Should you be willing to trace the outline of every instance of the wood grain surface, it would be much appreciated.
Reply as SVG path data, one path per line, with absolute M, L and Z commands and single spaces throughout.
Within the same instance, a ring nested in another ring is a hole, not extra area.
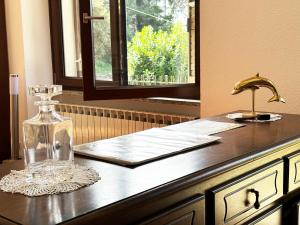
M 83 224 L 96 220 L 102 222 L 98 224 L 134 224 L 134 221 L 140 221 L 143 216 L 143 212 L 160 209 L 176 202 L 196 190 L 189 190 L 189 194 L 184 191 L 193 183 L 198 182 L 224 171 L 273 151 L 276 146 L 295 140 L 300 137 L 300 116 L 284 114 L 282 120 L 269 123 L 247 123 L 247 126 L 217 134 L 222 138 L 220 142 L 201 148 L 144 165 L 133 169 L 81 157 L 76 158 L 76 163 L 92 167 L 100 173 L 101 180 L 95 184 L 70 193 L 32 198 L 27 197 L 17 194 L 6 193 L 0 192 L 0 218 L 23 224 L 38 224 L 73 223 Z M 12 163 L 5 163 L 0 166 L 0 177 L 9 173 L 11 169 L 23 169 L 23 161 L 17 161 Z M 207 119 L 211 120 L 229 122 L 224 115 Z M 175 194 L 180 192 L 180 196 Z

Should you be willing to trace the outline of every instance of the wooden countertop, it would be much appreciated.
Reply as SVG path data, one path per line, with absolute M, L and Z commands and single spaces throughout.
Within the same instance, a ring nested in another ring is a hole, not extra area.
M 35 197 L 28 197 L 18 194 L 5 193 L 0 191 L 0 220 L 24 224 L 50 224 L 66 222 L 78 217 L 96 212 L 106 212 L 114 209 L 119 210 L 135 203 L 139 201 L 143 198 L 149 198 L 159 192 L 163 192 L 171 189 L 176 186 L 187 185 L 192 182 L 198 182 L 209 177 L 272 151 L 272 148 L 285 144 L 300 137 L 300 115 L 283 114 L 283 119 L 275 122 L 267 123 L 247 123 L 247 126 L 217 134 L 222 138 L 220 142 L 201 148 L 143 165 L 132 169 L 112 164 L 80 157 L 75 158 L 76 163 L 92 167 L 100 173 L 101 180 L 95 184 L 70 193 L 49 196 Z M 23 168 L 23 161 L 16 161 L 11 163 L 5 163 L 0 166 L 0 177 L 8 174 L 11 169 L 19 170 Z M 222 115 L 217 117 L 208 118 L 209 120 L 222 121 L 230 121 Z

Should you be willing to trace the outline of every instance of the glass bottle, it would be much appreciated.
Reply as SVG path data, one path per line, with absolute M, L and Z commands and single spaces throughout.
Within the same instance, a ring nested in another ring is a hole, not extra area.
M 55 111 L 55 106 L 59 102 L 50 99 L 53 97 L 62 93 L 62 85 L 37 85 L 29 88 L 29 94 L 33 96 L 37 96 L 41 98 L 41 100 L 34 103 L 40 108 L 38 114 L 31 119 L 24 121 L 23 125 L 24 145 L 24 155 L 25 165 L 28 172 L 28 180 L 32 182 L 56 182 L 61 179 L 65 179 L 66 171 L 69 171 L 73 164 L 74 155 L 72 147 L 73 135 L 73 129 L 72 120 L 69 118 L 63 117 Z M 65 173 L 61 173 L 63 169 Z

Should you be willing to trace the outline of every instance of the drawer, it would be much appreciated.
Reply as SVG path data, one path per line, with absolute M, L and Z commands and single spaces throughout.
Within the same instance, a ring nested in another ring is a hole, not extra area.
M 284 188 L 284 192 L 287 193 L 296 189 L 299 187 L 300 187 L 300 151 L 298 151 L 296 152 L 291 154 L 284 157 L 285 171 L 285 177 Z
M 211 220 L 208 224 L 215 224 L 219 225 L 224 224 L 235 224 L 251 215 L 272 202 L 279 198 L 283 195 L 283 161 L 279 159 L 266 165 L 251 171 L 217 186 L 208 191 L 207 200 L 208 203 L 207 218 Z
M 283 217 L 282 209 L 282 205 L 277 206 L 273 207 L 272 208 L 263 213 L 256 217 L 245 223 L 242 224 L 244 225 L 281 225 L 282 223 L 282 215 Z
M 138 224 L 141 225 L 203 225 L 205 224 L 204 201 L 204 197 L 203 195 L 199 196 L 193 198 L 168 209 L 164 210 L 164 211 L 145 220 L 141 223 Z

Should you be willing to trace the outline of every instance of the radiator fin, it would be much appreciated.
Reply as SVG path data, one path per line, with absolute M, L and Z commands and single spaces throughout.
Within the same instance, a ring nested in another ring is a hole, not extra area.
M 197 119 L 192 116 L 175 115 L 155 113 L 138 111 L 134 111 L 118 109 L 86 106 L 81 105 L 59 104 L 56 107 L 57 112 L 64 116 L 72 118 L 74 129 L 74 144 L 82 144 L 128 134 L 156 127 L 161 127 Z

